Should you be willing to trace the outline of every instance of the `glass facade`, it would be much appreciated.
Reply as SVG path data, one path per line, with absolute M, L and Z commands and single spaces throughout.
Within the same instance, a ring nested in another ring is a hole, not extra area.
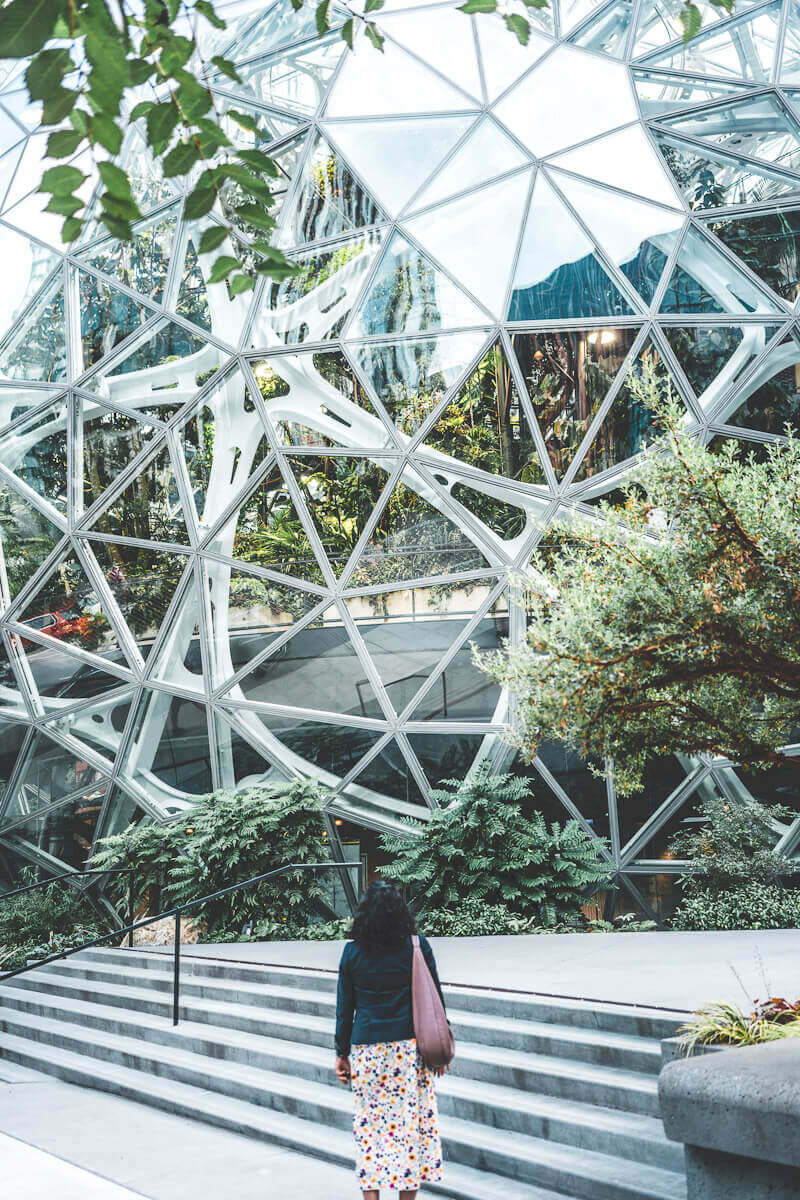
M 93 220 L 66 254 L 37 189 L 44 140 L 15 70 L 0 82 L 0 247 L 8 276 L 0 300 L 0 864 L 81 865 L 96 839 L 142 813 L 164 820 L 210 790 L 295 774 L 318 777 L 347 827 L 384 831 L 430 811 L 432 789 L 484 760 L 508 769 L 505 698 L 473 665 L 471 649 L 524 638 L 525 618 L 508 590 L 551 522 L 613 494 L 652 432 L 627 380 L 647 357 L 669 382 L 698 438 L 768 442 L 800 422 L 800 48 L 797 9 L 790 1 L 737 4 L 735 16 L 703 2 L 704 31 L 684 47 L 678 0 L 557 0 L 526 13 L 537 25 L 523 48 L 495 16 L 467 17 L 449 5 L 410 9 L 399 0 L 380 13 L 386 52 L 316 36 L 309 13 L 279 3 L 239 7 L 226 39 L 244 82 L 212 78 L 218 110 L 237 144 L 267 148 L 276 160 L 277 241 L 301 270 L 232 298 L 225 284 L 206 284 L 214 256 L 199 254 L 199 227 L 183 218 L 181 192 L 160 174 L 133 127 L 122 151 L 146 214 L 132 243 L 117 243 Z M 576 757 L 548 741 L 530 770 L 547 783 L 555 806 L 607 840 L 612 867 L 635 904 L 656 903 L 680 865 L 665 858 L 669 834 L 709 789 L 774 795 L 781 782 L 694 760 L 653 763 L 645 793 L 625 804 Z M 259 232 L 239 223 L 230 235 L 246 259 Z M 244 110 L 256 126 L 247 132 L 225 114 Z

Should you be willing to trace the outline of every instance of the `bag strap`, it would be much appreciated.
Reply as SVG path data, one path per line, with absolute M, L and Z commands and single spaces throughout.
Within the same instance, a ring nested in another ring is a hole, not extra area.
M 412 945 L 414 949 L 419 949 L 420 945 L 419 936 L 415 934 L 411 936 Z

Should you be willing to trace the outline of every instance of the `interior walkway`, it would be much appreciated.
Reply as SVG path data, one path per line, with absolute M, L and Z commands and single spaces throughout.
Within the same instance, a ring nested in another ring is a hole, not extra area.
M 442 981 L 455 984 L 527 991 L 580 998 L 654 1006 L 686 1011 L 712 1001 L 724 1000 L 745 1006 L 769 995 L 800 997 L 800 930 L 699 933 L 661 932 L 432 939 Z M 182 947 L 182 954 L 197 954 L 229 959 L 331 970 L 336 970 L 343 943 L 256 942 Z

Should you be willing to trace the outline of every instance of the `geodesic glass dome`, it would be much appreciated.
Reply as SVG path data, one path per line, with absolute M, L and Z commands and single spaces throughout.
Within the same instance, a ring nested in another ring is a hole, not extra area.
M 277 242 L 303 268 L 297 276 L 230 298 L 225 284 L 207 285 L 212 258 L 198 255 L 199 228 L 182 219 L 182 196 L 150 161 L 134 126 L 122 152 L 147 215 L 129 245 L 108 238 L 95 221 L 64 255 L 58 226 L 37 193 L 44 139 L 16 66 L 0 89 L 0 243 L 5 279 L 0 298 L 0 715 L 0 855 L 10 877 L 23 861 L 51 870 L 81 866 L 95 840 L 143 814 L 166 820 L 209 791 L 300 773 L 323 782 L 332 814 L 361 829 L 386 830 L 430 811 L 432 789 L 483 760 L 508 769 L 505 698 L 473 665 L 470 650 L 524 637 L 524 618 L 507 591 L 550 524 L 612 493 L 649 437 L 649 419 L 627 384 L 647 357 L 672 384 L 698 437 L 769 441 L 797 422 L 800 345 L 795 320 L 800 272 L 800 6 L 737 0 L 735 16 L 703 2 L 704 31 L 684 47 L 677 0 L 552 0 L 523 48 L 496 17 L 469 18 L 447 5 L 381 11 L 384 54 L 361 42 L 351 55 L 335 31 L 319 41 L 309 12 L 281 0 L 269 7 L 239 5 L 215 48 L 235 59 L 244 84 L 213 78 L 219 112 L 235 107 L 255 118 L 255 135 L 225 117 L 230 137 L 269 148 L 279 164 Z M 664 858 L 669 836 L 693 802 L 713 789 L 780 795 L 780 776 L 748 780 L 725 764 L 686 759 L 654 763 L 644 795 L 624 804 L 573 755 L 547 742 L 529 770 L 561 812 L 607 840 L 614 872 L 639 901 L 656 898 L 681 865 Z M 238 250 L 246 255 L 253 230 L 241 227 Z

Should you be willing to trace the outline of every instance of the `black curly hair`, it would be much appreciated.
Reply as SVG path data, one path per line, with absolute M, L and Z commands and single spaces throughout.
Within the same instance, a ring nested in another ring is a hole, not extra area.
M 416 932 L 416 924 L 398 888 L 392 883 L 382 880 L 375 880 L 368 887 L 360 899 L 349 937 L 370 954 L 377 954 L 384 950 L 397 947 L 407 938 Z

